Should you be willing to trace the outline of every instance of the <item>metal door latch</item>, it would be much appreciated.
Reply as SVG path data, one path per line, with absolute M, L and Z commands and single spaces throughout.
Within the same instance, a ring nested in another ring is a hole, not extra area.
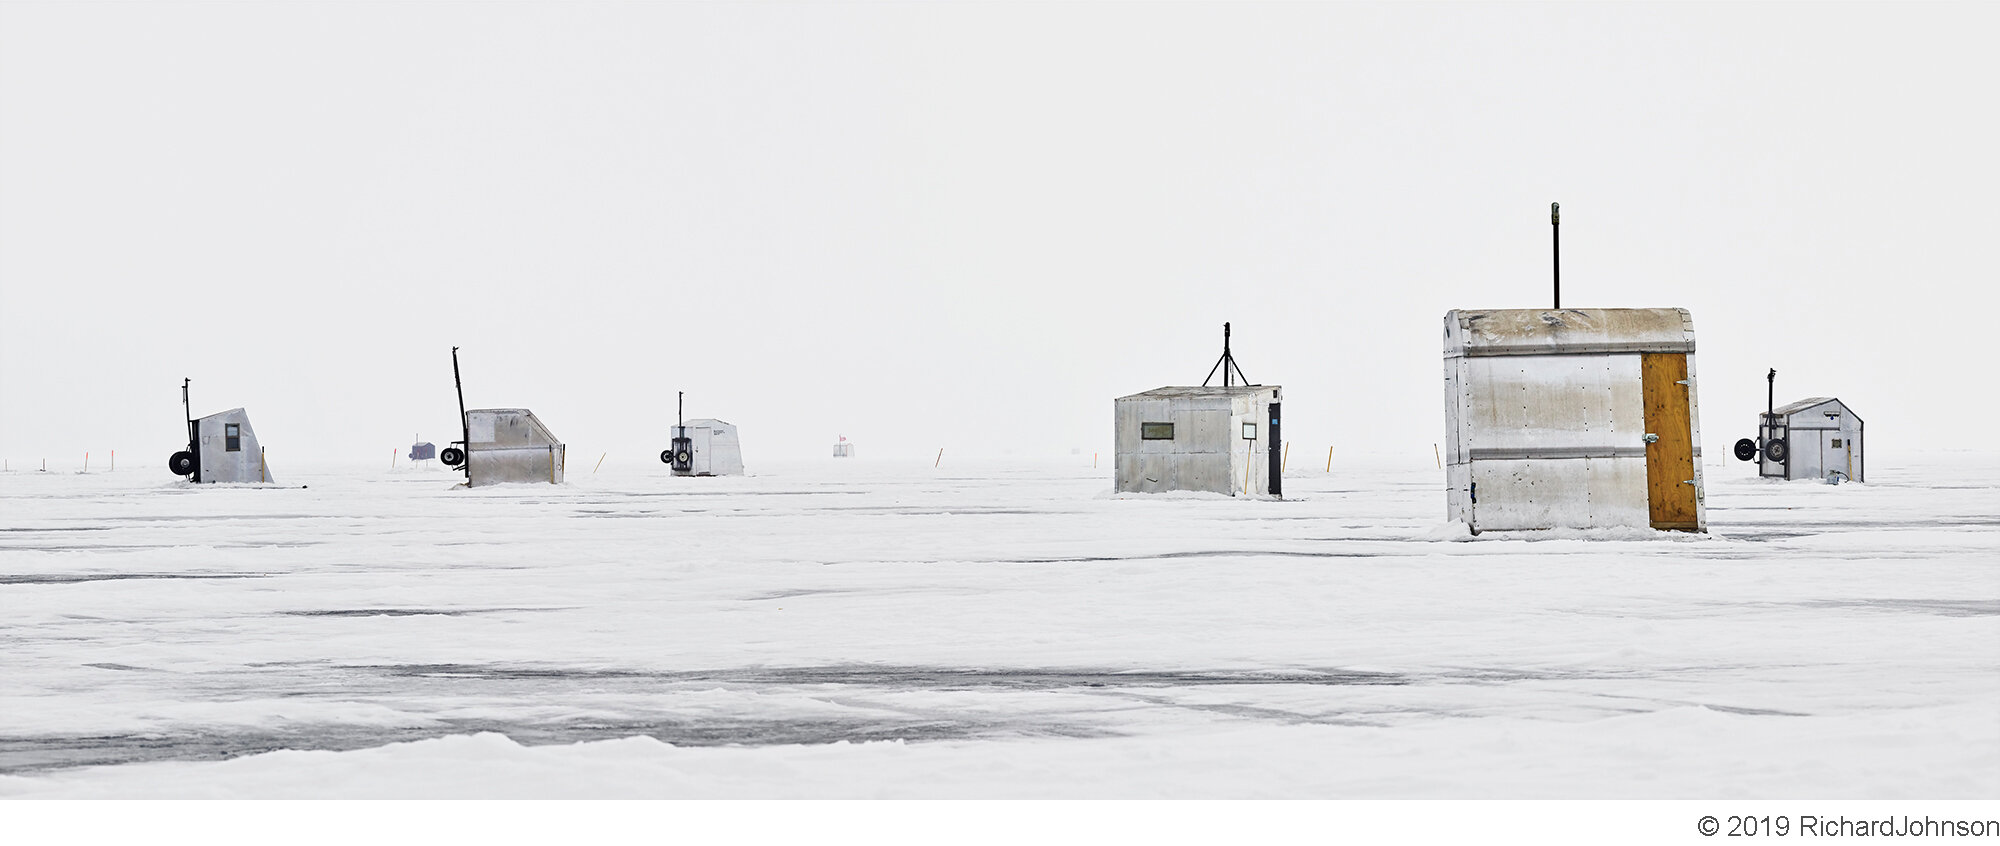
M 1674 383 L 1685 386 L 1691 386 L 1691 380 L 1687 379 L 1678 380 Z
M 1696 480 L 1691 479 L 1689 480 L 1684 480 L 1681 484 L 1691 484 L 1689 485 L 1695 484 Z
M 1655 443 L 1659 441 L 1659 435 L 1652 433 L 1645 433 L 1642 439 L 1645 443 L 1650 444 Z

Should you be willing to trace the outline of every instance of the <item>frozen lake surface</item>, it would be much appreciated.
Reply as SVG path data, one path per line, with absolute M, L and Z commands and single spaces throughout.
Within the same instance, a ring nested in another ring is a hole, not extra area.
M 0 796 L 1266 797 L 1991 798 L 2000 786 L 2000 457 L 1947 455 L 1870 467 L 1869 485 L 1766 482 L 1736 463 L 1709 467 L 1710 535 L 1616 531 L 1467 536 L 1443 521 L 1442 473 L 1426 465 L 1291 473 L 1284 502 L 1110 496 L 1108 474 L 1082 465 L 799 463 L 740 478 L 676 479 L 658 465 L 571 473 L 568 485 L 455 490 L 448 472 L 279 468 L 299 489 L 190 487 L 160 471 L 0 475 Z

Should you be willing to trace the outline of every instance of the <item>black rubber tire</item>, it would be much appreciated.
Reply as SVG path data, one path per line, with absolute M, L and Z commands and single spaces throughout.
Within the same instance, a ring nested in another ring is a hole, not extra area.
M 1788 455 L 1788 446 L 1784 438 L 1773 438 L 1764 445 L 1764 454 L 1767 459 L 1775 463 L 1785 463 Z
M 672 464 L 673 462 L 673 454 L 671 450 L 663 450 L 660 455 L 660 459 L 663 463 Z
M 1756 458 L 1758 450 L 1754 441 L 1749 438 L 1743 438 L 1735 443 L 1733 451 L 1736 458 L 1742 461 L 1751 461 Z
M 463 464 L 465 459 L 465 455 L 464 451 L 454 447 L 449 447 L 439 452 L 439 460 L 446 465 L 452 467 L 457 467 Z
M 685 466 L 691 465 L 691 456 L 690 452 L 686 450 L 681 450 L 675 457 L 675 464 Z
M 169 460 L 169 468 L 174 474 L 184 476 L 191 475 L 195 472 L 196 466 L 195 457 L 193 453 L 185 450 L 174 453 Z

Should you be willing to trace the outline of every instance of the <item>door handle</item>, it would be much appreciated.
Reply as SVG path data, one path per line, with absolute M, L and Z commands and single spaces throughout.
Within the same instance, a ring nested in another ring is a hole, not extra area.
M 1650 444 L 1655 443 L 1659 441 L 1659 435 L 1652 433 L 1645 433 L 1642 439 L 1645 443 Z
M 1681 484 L 1691 484 L 1689 485 L 1695 484 L 1696 480 L 1691 479 L 1689 480 L 1684 480 Z
M 1685 386 L 1691 386 L 1691 380 L 1687 379 L 1678 380 L 1674 383 Z

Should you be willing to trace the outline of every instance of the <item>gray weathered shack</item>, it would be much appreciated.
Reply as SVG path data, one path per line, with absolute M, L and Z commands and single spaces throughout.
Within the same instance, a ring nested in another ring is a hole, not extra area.
M 1760 413 L 1760 443 L 1771 444 L 1775 438 L 1784 443 L 1782 460 L 1774 460 L 1770 449 L 1762 450 L 1758 456 L 1760 477 L 1789 479 L 1824 479 L 1833 472 L 1851 481 L 1865 481 L 1865 464 L 1863 448 L 1864 422 L 1836 397 L 1812 397 L 1777 407 L 1768 418 Z
M 1196 491 L 1248 496 L 1281 497 L 1279 422 L 1282 396 L 1280 385 L 1242 385 L 1225 387 L 1164 387 L 1115 399 L 1116 491 L 1125 492 Z

